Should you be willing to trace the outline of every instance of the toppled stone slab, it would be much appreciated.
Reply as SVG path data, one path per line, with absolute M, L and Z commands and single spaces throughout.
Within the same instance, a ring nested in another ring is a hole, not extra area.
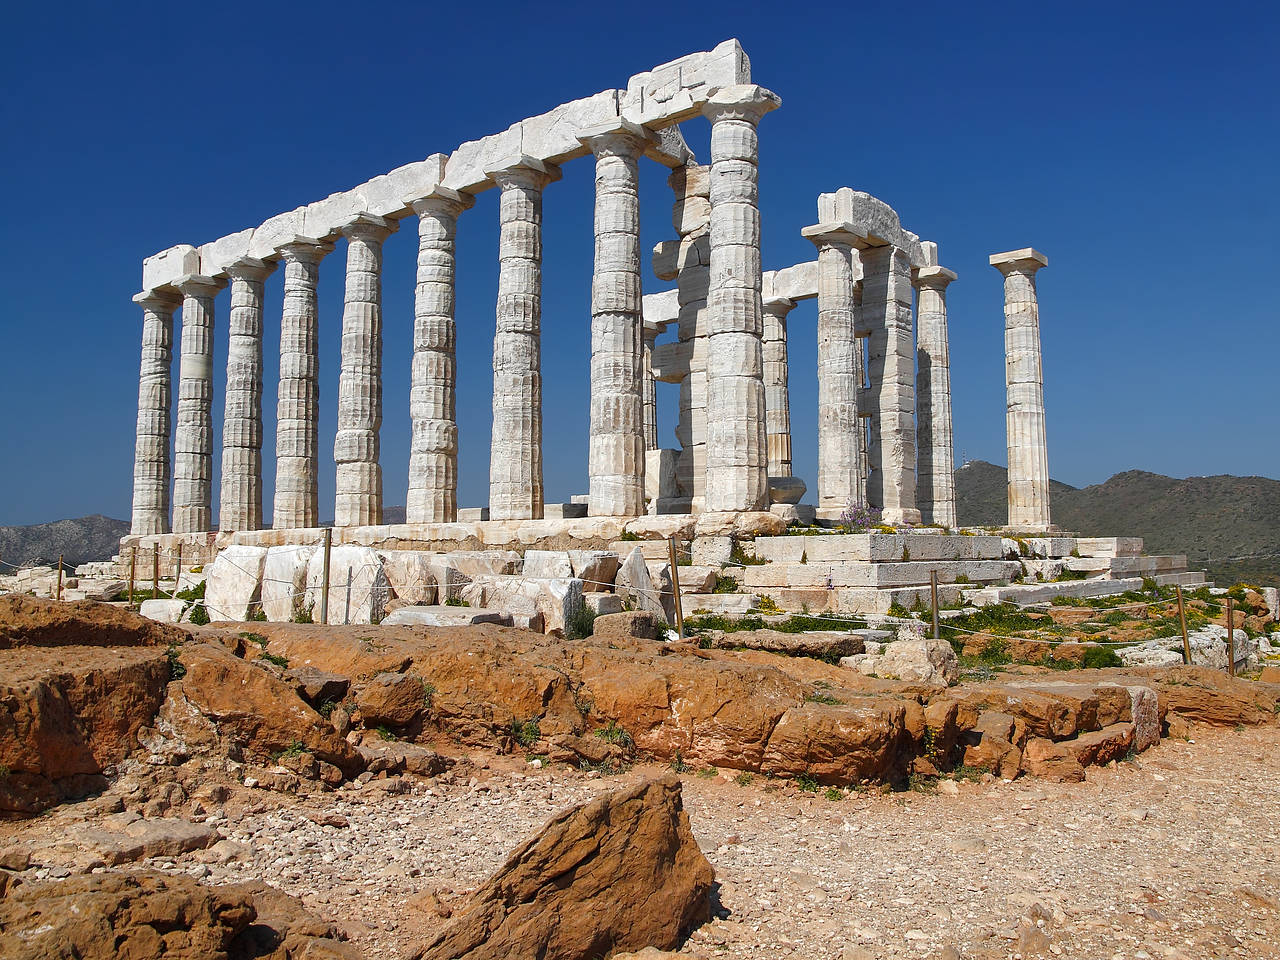
M 140 615 L 147 618 L 161 623 L 176 624 L 180 622 L 186 606 L 186 601 L 174 599 L 147 599 L 140 604 L 139 611 Z
M 503 611 L 476 607 L 447 605 L 427 605 L 398 608 L 387 615 L 381 623 L 388 625 L 410 625 L 432 627 L 468 626 L 478 624 L 495 624 L 512 626 L 511 614 Z
M 424 960 L 499 960 L 571 960 L 652 946 L 671 949 L 696 925 L 708 919 L 713 871 L 694 839 L 681 800 L 681 783 L 669 777 L 609 793 L 553 817 L 540 832 L 518 847 L 447 928 L 423 951 Z
M 727 632 L 710 631 L 706 634 L 714 647 L 725 649 L 741 648 L 767 651 L 789 655 L 815 658 L 834 662 L 839 659 L 863 653 L 863 638 L 858 632 L 818 631 L 791 633 L 765 629 L 761 630 Z
M 666 620 L 666 615 L 662 596 L 658 586 L 654 584 L 642 547 L 636 546 L 623 562 L 616 576 L 616 591 L 625 603 L 630 603 L 634 609 L 652 613 Z
M 92 848 L 93 852 L 108 865 L 116 865 L 156 857 L 176 857 L 184 853 L 206 848 L 219 841 L 221 836 L 215 827 L 202 823 L 194 823 L 174 818 L 144 819 L 133 813 L 122 813 L 105 817 L 101 827 L 84 831 L 77 836 L 79 840 Z
M 284 622 L 292 620 L 305 612 L 314 614 L 313 610 L 308 609 L 305 593 L 308 564 L 317 548 L 310 546 L 291 546 L 275 546 L 268 548 L 262 571 L 262 580 L 260 594 L 263 613 L 269 621 Z
M 264 567 L 268 551 L 265 547 L 232 544 L 221 551 L 206 571 L 205 606 L 211 620 L 244 621 L 257 612 Z
M 840 661 L 841 666 L 853 668 L 866 675 L 934 684 L 948 684 L 959 677 L 959 664 L 955 653 L 948 641 L 929 638 L 924 639 L 902 640 L 887 643 L 879 654 L 863 654 L 846 657 Z

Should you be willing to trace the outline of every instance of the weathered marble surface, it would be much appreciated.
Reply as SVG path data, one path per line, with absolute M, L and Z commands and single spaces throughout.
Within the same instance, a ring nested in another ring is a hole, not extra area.
M 925 242 L 921 245 L 930 264 L 912 271 L 917 292 L 917 441 L 918 503 L 923 522 L 952 527 L 956 526 L 956 508 L 946 288 L 957 277 L 954 272 L 936 264 L 936 244 Z
M 143 307 L 143 319 L 131 532 L 136 535 L 168 534 L 170 527 L 169 517 L 171 464 L 170 453 L 172 374 L 173 314 L 181 302 L 176 295 L 163 293 L 140 293 L 133 299 Z
M 788 385 L 789 371 L 787 333 L 787 317 L 796 302 L 786 298 L 763 300 L 763 321 L 762 348 L 766 427 L 767 471 L 769 477 L 790 477 L 792 473 L 791 436 Z
M 1032 247 L 991 255 L 989 262 L 1004 276 L 1005 348 L 1006 353 L 1008 480 L 1008 522 L 1010 527 L 1032 530 L 1047 529 L 1051 525 L 1049 480 L 1036 278 L 1036 272 L 1047 263 L 1047 258 Z
M 263 309 L 264 281 L 275 268 L 274 264 L 245 257 L 226 268 L 231 280 L 231 294 L 222 450 L 219 525 L 221 530 L 254 530 L 261 528 L 263 515 L 262 447 Z
M 186 275 L 173 284 L 183 297 L 179 388 L 174 446 L 173 533 L 178 534 L 208 531 L 212 528 L 212 455 L 213 443 L 212 398 L 213 391 L 212 374 L 214 335 L 214 297 L 223 284 L 221 280 L 199 275 Z

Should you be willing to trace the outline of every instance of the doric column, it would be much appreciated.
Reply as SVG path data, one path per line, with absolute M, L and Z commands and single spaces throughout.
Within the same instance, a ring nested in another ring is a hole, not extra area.
M 338 420 L 334 451 L 336 466 L 335 526 L 343 527 L 381 524 L 382 518 L 382 481 L 379 444 L 382 409 L 382 341 L 381 286 L 382 243 L 398 226 L 394 221 L 368 214 L 358 214 L 341 228 L 348 240 L 338 404 Z
M 559 168 L 522 155 L 486 173 L 500 186 L 500 266 L 493 357 L 494 378 L 490 468 L 490 518 L 494 520 L 542 518 L 543 512 L 541 379 L 540 356 L 542 191 L 546 184 L 560 178 Z
M 868 358 L 871 396 L 873 400 L 871 443 L 868 453 L 867 497 L 871 505 L 881 507 L 886 523 L 919 523 L 921 518 L 916 503 L 915 373 L 915 348 L 912 319 L 911 265 L 906 252 L 890 244 L 859 250 L 863 268 L 861 315 L 865 326 L 870 329 Z
M 762 339 L 763 373 L 765 392 L 767 471 L 769 477 L 792 477 L 792 463 L 788 384 L 787 316 L 795 305 L 795 301 L 784 298 L 776 298 L 763 302 L 763 330 Z
M 1035 272 L 1047 264 L 1047 258 L 1032 247 L 991 255 L 988 261 L 1004 275 L 1005 349 L 1006 354 L 1008 481 L 1008 525 L 1026 531 L 1048 529 L 1051 524 L 1042 365 Z
M 733 85 L 713 90 L 702 112 L 711 121 L 710 252 L 710 283 L 708 296 L 706 489 L 704 509 L 710 512 L 769 509 L 765 429 L 765 401 L 763 380 L 760 227 L 758 200 L 758 123 L 763 114 L 781 105 L 778 96 L 756 85 Z
M 274 264 L 246 257 L 230 265 L 226 271 L 231 280 L 231 295 L 221 471 L 219 525 L 221 531 L 259 530 L 263 517 L 261 457 L 262 427 L 261 407 L 262 383 L 263 296 L 265 279 L 275 268 Z
M 801 230 L 818 248 L 818 311 L 817 332 L 818 386 L 818 508 L 841 510 L 852 505 L 866 503 L 866 465 L 862 455 L 862 422 L 859 416 L 858 399 L 863 382 L 862 351 L 856 332 L 855 282 L 853 264 L 853 245 L 858 238 L 843 224 L 818 224 Z
M 317 286 L 320 260 L 333 249 L 333 245 L 310 238 L 298 237 L 279 249 L 285 264 L 283 308 L 280 339 L 280 363 L 276 434 L 276 483 L 273 507 L 273 527 L 277 529 L 313 528 L 319 525 L 318 494 L 318 451 L 319 377 Z
M 594 229 L 595 253 L 591 303 L 590 424 L 589 445 L 589 515 L 636 517 L 644 513 L 645 446 L 641 364 L 643 351 L 641 307 L 641 260 L 639 234 L 638 161 L 648 138 L 642 128 L 626 123 L 611 129 L 590 131 L 582 139 L 596 158 Z
M 457 216 L 475 202 L 471 196 L 438 186 L 429 195 L 411 203 L 420 220 L 410 397 L 412 428 L 406 515 L 409 523 L 453 522 L 457 517 L 457 473 L 458 433 L 456 414 L 455 241 Z
M 224 285 L 223 280 L 189 273 L 173 283 L 183 297 L 178 401 L 174 448 L 173 532 L 179 534 L 205 532 L 212 530 L 212 368 L 214 332 L 214 297 Z
M 673 225 L 678 236 L 674 273 L 677 284 L 677 338 L 681 348 L 685 376 L 680 379 L 675 437 L 680 446 L 677 468 L 678 485 L 683 495 L 689 497 L 694 513 L 702 508 L 705 493 L 707 372 L 706 365 L 710 247 L 710 167 L 706 165 L 687 165 L 673 171 L 667 180 L 674 193 Z
M 656 382 L 653 369 L 653 352 L 659 331 L 645 325 L 643 329 L 642 380 L 642 390 L 644 445 L 646 450 L 658 450 Z
M 131 533 L 135 535 L 156 535 L 170 532 L 170 416 L 172 371 L 173 315 L 181 300 L 174 294 L 148 290 L 132 298 L 143 307 L 143 318 Z
M 936 245 L 925 242 L 926 258 L 934 262 L 913 272 L 917 289 L 917 398 L 918 502 L 923 522 L 952 527 L 956 526 L 951 393 L 950 384 L 946 297 L 946 288 L 957 276 L 954 272 L 936 265 Z

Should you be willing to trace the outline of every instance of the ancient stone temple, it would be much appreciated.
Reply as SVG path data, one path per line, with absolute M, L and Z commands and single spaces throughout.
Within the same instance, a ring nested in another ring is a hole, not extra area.
M 815 259 L 781 269 L 763 270 L 757 147 L 781 98 L 753 81 L 749 60 L 736 40 L 631 77 L 623 88 L 602 91 L 200 246 L 178 244 L 143 261 L 143 315 L 132 530 L 127 546 L 183 542 L 194 560 L 232 543 L 262 546 L 316 543 L 321 516 L 334 516 L 333 542 L 428 550 L 507 542 L 596 544 L 628 531 L 657 535 L 675 518 L 718 518 L 736 529 L 772 530 L 791 522 L 830 522 L 853 503 L 879 507 L 887 524 L 955 525 L 946 289 L 957 275 L 939 264 L 937 246 L 905 228 L 889 204 L 847 186 L 817 195 L 817 222 L 801 232 L 815 246 Z M 542 218 L 565 164 L 582 159 L 595 162 L 594 271 L 590 294 L 590 404 L 586 493 L 569 503 L 548 504 L 543 492 L 542 339 Z M 492 360 L 492 431 L 487 505 L 459 509 L 455 313 L 492 309 L 456 301 L 455 278 L 459 258 L 476 255 L 455 242 L 458 221 L 489 188 L 499 191 L 500 246 Z M 1034 279 L 1035 250 L 991 258 L 1006 274 L 1010 383 L 1010 522 L 1042 529 L 1048 522 Z M 416 217 L 418 252 L 412 343 L 383 343 L 382 243 Z M 817 298 L 818 423 L 797 425 L 789 411 L 788 315 L 801 300 Z M 384 525 L 383 403 L 407 403 L 412 420 L 405 524 Z M 652 250 L 652 274 L 668 288 L 655 290 L 639 242 L 639 168 L 649 161 L 669 167 L 675 235 Z M 275 386 L 274 490 L 264 489 L 263 363 L 263 330 L 280 325 L 279 381 Z M 680 385 L 675 446 L 663 449 L 658 433 L 657 381 Z M 819 462 L 815 478 L 795 477 L 790 444 L 796 428 L 817 431 Z M 386 352 L 412 356 L 409 397 L 384 397 L 381 366 Z M 346 266 L 342 316 L 322 316 L 316 299 L 319 273 Z M 682 137 L 681 124 L 709 124 L 710 156 L 696 159 Z M 278 269 L 284 289 L 284 312 L 273 318 L 264 311 L 264 286 Z M 214 339 L 229 341 L 225 396 L 214 397 Z M 331 454 L 320 449 L 318 420 L 326 404 L 336 405 L 337 431 Z M 341 325 L 340 357 L 319 356 L 321 326 Z M 320 395 L 321 361 L 339 369 L 336 398 Z M 320 472 L 333 470 L 335 503 L 319 503 Z M 175 415 L 172 420 L 174 344 L 179 348 Z M 215 438 L 214 402 L 224 409 L 221 438 Z M 214 442 L 221 442 L 221 477 L 214 478 Z

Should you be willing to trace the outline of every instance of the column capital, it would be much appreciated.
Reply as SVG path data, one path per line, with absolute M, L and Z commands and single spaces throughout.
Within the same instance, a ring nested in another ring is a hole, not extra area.
M 944 290 L 949 284 L 957 279 L 957 273 L 942 266 L 932 265 L 912 269 L 912 280 L 917 287 Z
M 441 214 L 455 217 L 474 205 L 475 199 L 471 194 L 463 193 L 437 184 L 426 194 L 407 201 L 414 213 L 420 217 Z
M 713 123 L 723 120 L 742 120 L 756 125 L 764 114 L 781 106 L 781 98 L 773 92 L 756 84 L 737 84 L 711 88 L 707 101 L 702 107 L 703 115 Z
M 867 237 L 859 232 L 855 225 L 845 220 L 819 223 L 801 228 L 801 236 L 808 239 L 820 250 L 830 246 L 860 249 L 868 246 Z
M 989 263 L 1007 277 L 1010 273 L 1019 273 L 1032 275 L 1041 268 L 1047 265 L 1048 261 L 1046 256 L 1033 248 L 1022 248 L 1015 250 L 994 254 L 989 257 Z
M 388 236 L 398 230 L 398 223 L 394 220 L 364 212 L 351 216 L 339 226 L 339 231 L 349 239 L 369 240 L 380 243 Z
M 596 158 L 615 156 L 632 159 L 636 159 L 651 145 L 657 142 L 657 137 L 641 125 L 624 119 L 620 119 L 609 123 L 593 126 L 583 131 L 577 139 L 591 150 Z
M 185 297 L 191 296 L 198 297 L 213 297 L 226 286 L 226 281 L 220 278 L 195 274 L 187 274 L 177 278 L 172 282 L 172 286 Z
M 325 256 L 333 251 L 334 247 L 333 243 L 315 238 L 295 234 L 292 239 L 276 248 L 279 253 L 286 262 L 318 263 Z
M 181 297 L 175 292 L 161 289 L 155 290 L 144 290 L 133 296 L 132 301 L 145 308 L 159 312 L 172 312 L 181 306 Z
M 541 189 L 550 183 L 561 179 L 562 174 L 559 165 L 547 163 L 523 154 L 513 155 L 494 165 L 485 167 L 484 173 L 501 187 L 514 186 L 521 186 Z
M 780 318 L 785 318 L 796 305 L 796 301 L 792 299 L 784 297 L 765 298 L 762 302 L 764 311 Z
M 232 280 L 255 281 L 265 280 L 277 267 L 274 263 L 247 256 L 238 259 L 229 264 L 224 268 L 226 273 Z

